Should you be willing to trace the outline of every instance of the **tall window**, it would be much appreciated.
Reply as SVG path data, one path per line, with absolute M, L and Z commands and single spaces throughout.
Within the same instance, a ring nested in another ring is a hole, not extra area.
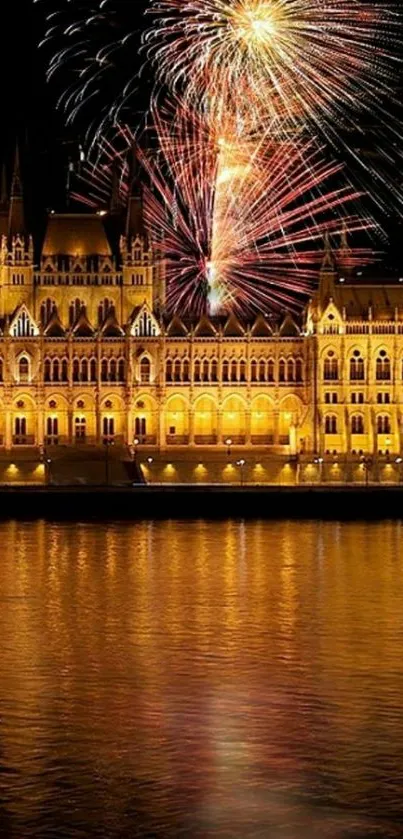
M 17 442 L 23 442 L 23 438 L 25 438 L 27 433 L 27 422 L 25 417 L 16 417 L 15 420 L 14 425 L 15 437 L 17 438 Z
M 62 363 L 62 375 L 61 377 L 63 382 L 68 382 L 68 360 L 63 358 Z
M 12 333 L 13 337 L 32 337 L 37 334 L 37 330 L 34 324 L 31 320 L 28 314 L 23 310 L 20 314 L 17 319 L 13 325 L 12 329 Z
M 125 380 L 125 360 L 123 359 L 119 359 L 118 366 L 118 378 L 119 382 L 124 382 Z
M 97 368 L 96 360 L 97 359 L 93 358 L 90 361 L 90 381 L 92 382 L 96 382 L 97 376 L 96 370 Z
M 336 415 L 327 415 L 325 418 L 325 434 L 336 434 L 337 432 L 337 419 Z
M 329 351 L 325 359 L 324 364 L 324 378 L 326 381 L 333 380 L 338 380 L 338 362 L 333 351 Z
M 267 367 L 267 381 L 270 382 L 274 382 L 274 363 L 273 359 L 269 359 Z
M 109 381 L 112 382 L 116 382 L 117 378 L 117 363 L 116 359 L 111 359 L 109 363 Z
M 54 359 L 52 369 L 52 379 L 55 383 L 60 381 L 60 363 L 58 359 Z
M 201 364 L 200 360 L 196 359 L 194 363 L 194 381 L 198 384 L 201 380 Z
M 142 383 L 149 383 L 151 376 L 151 367 L 150 360 L 145 357 L 141 359 L 140 368 L 140 379 Z
M 231 361 L 230 374 L 231 382 L 236 382 L 238 379 L 238 364 L 236 360 Z
M 86 437 L 86 418 L 82 416 L 75 417 L 75 439 L 79 441 L 85 441 Z
M 351 419 L 351 434 L 364 434 L 364 419 L 362 415 L 353 415 Z
M 52 316 L 56 310 L 56 305 L 54 300 L 47 298 L 42 302 L 41 307 L 41 322 L 43 327 L 47 326 Z
M 29 360 L 24 356 L 20 358 L 18 367 L 19 371 L 19 382 L 29 382 Z
M 51 375 L 52 369 L 51 360 L 49 359 L 45 359 L 44 366 L 44 381 L 46 382 L 50 382 L 51 380 Z
M 295 363 L 293 359 L 288 359 L 287 366 L 287 378 L 288 382 L 294 382 L 295 380 Z
M 224 360 L 222 366 L 222 376 L 223 382 L 228 382 L 229 380 L 229 362 L 226 360 Z
M 286 367 L 285 362 L 282 358 L 279 363 L 279 382 L 283 384 L 286 380 Z
M 190 378 L 190 364 L 188 359 L 183 360 L 182 376 L 182 380 L 185 382 L 189 382 Z
M 246 362 L 242 359 L 240 362 L 240 382 L 245 382 L 246 380 Z
M 114 305 L 113 300 L 105 298 L 107 299 L 102 300 L 98 308 L 98 323 L 100 327 L 105 322 L 109 315 L 113 314 L 114 310 Z
M 251 380 L 252 382 L 256 382 L 257 380 L 257 363 L 255 359 L 254 358 L 251 362 Z
M 391 367 L 390 360 L 387 355 L 386 351 L 381 350 L 378 356 L 376 363 L 376 377 L 377 381 L 389 381 L 391 378 Z
M 350 381 L 363 381 L 365 377 L 364 362 L 363 358 L 361 356 L 360 351 L 356 350 L 350 360 Z
M 152 337 L 157 334 L 156 330 L 156 326 L 154 321 L 150 314 L 144 311 L 138 320 L 134 328 L 134 335 L 137 337 Z
M 46 435 L 50 443 L 56 442 L 55 438 L 59 437 L 58 436 L 58 417 L 48 417 L 46 423 Z
M 216 359 L 213 359 L 211 365 L 211 381 L 213 382 L 217 382 L 218 380 L 218 363 Z
M 389 415 L 379 415 L 377 418 L 377 434 L 391 434 L 391 423 Z
M 202 381 L 204 382 L 208 382 L 209 380 L 209 363 L 208 359 L 204 359 L 203 361 L 202 368 Z
M 168 382 L 172 382 L 173 376 L 173 366 L 172 362 L 169 358 L 166 362 L 166 381 Z
M 104 417 L 103 420 L 103 436 L 106 437 L 113 437 L 115 433 L 115 429 L 114 418 L 110 417 Z
M 266 380 L 266 363 L 262 358 L 259 363 L 259 382 L 265 382 Z
M 107 382 L 108 380 L 108 363 L 107 359 L 102 359 L 101 364 L 101 381 L 103 382 Z
M 80 378 L 80 365 L 79 358 L 78 360 L 77 358 L 73 360 L 73 382 L 79 382 Z
M 69 310 L 69 320 L 70 326 L 74 326 L 80 315 L 83 311 L 85 307 L 84 301 L 77 298 L 70 303 Z
M 297 383 L 299 383 L 303 381 L 303 368 L 302 359 L 298 358 L 296 361 L 296 375 L 295 379 Z
M 180 359 L 176 359 L 174 363 L 173 372 L 173 376 L 174 382 L 180 382 L 181 380 L 181 361 Z

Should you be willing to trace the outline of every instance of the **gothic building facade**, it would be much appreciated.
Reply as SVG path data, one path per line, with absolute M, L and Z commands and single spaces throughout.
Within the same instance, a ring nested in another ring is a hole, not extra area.
M 164 273 L 156 268 L 141 220 L 141 193 L 133 191 L 118 249 L 110 245 L 102 214 L 50 214 L 39 258 L 25 221 L 21 181 L 17 159 L 9 198 L 3 186 L 0 213 L 0 444 L 4 449 L 61 445 L 88 446 L 111 442 L 153 450 L 223 450 L 231 446 L 275 455 L 333 457 L 342 455 L 388 457 L 400 455 L 403 445 L 403 284 L 398 278 L 375 284 L 337 271 L 337 257 L 327 244 L 317 292 L 299 323 L 288 313 L 276 324 L 262 314 L 247 324 L 233 315 L 187 321 L 164 315 Z

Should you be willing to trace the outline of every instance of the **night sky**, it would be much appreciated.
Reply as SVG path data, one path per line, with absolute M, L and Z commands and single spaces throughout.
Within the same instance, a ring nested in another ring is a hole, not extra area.
M 63 113 L 56 108 L 57 97 L 61 90 L 62 78 L 52 85 L 47 84 L 45 79 L 48 52 L 38 49 L 38 44 L 43 37 L 46 28 L 44 18 L 47 0 L 41 0 L 40 5 L 34 5 L 31 0 L 15 0 L 7 5 L 7 20 L 2 19 L 2 48 L 0 52 L 2 103 L 2 129 L 0 133 L 0 159 L 6 161 L 9 170 L 17 137 L 22 150 L 26 187 L 28 212 L 34 227 L 47 208 L 61 209 L 65 208 L 68 159 L 77 157 L 79 144 L 85 133 L 85 117 L 73 127 L 66 128 Z M 390 236 L 387 260 L 400 263 L 401 239 L 403 231 L 401 220 L 394 213 L 389 218 L 381 220 Z M 144 89 L 135 103 L 140 109 L 146 107 L 146 81 L 139 86 Z M 139 28 L 143 25 L 142 11 L 144 3 L 140 0 L 134 21 Z M 129 15 L 129 7 L 126 0 L 120 0 L 120 13 Z M 133 17 L 133 3 L 137 0 L 130 0 L 130 13 Z M 135 46 L 134 41 L 130 46 L 132 57 Z M 403 173 L 397 172 L 396 177 L 403 180 Z M 369 133 L 369 153 L 371 153 L 371 138 Z M 79 5 L 84 0 L 72 0 Z M 56 3 L 52 0 L 53 10 Z

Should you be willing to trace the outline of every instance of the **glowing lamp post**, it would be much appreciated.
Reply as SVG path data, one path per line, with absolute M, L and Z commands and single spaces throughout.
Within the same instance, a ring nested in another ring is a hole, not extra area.
M 237 464 L 240 468 L 240 480 L 241 486 L 243 486 L 244 474 L 244 468 L 246 461 L 243 459 L 241 459 L 237 461 Z
M 227 447 L 227 454 L 228 458 L 230 457 L 231 453 L 232 440 L 231 438 L 227 438 L 225 441 L 225 443 Z

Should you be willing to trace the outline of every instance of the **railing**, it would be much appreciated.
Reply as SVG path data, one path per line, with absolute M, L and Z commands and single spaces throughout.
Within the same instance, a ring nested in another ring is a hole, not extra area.
M 21 445 L 22 446 L 31 446 L 35 445 L 35 435 L 14 435 L 12 439 L 13 445 L 17 446 Z
M 221 443 L 227 444 L 227 440 L 231 438 L 231 445 L 245 445 L 246 440 L 246 436 L 244 435 L 233 435 L 227 434 L 222 437 Z
M 187 435 L 167 435 L 166 439 L 166 443 L 169 445 L 178 446 L 184 445 L 188 445 L 189 441 L 189 436 Z
M 289 435 L 280 435 L 279 438 L 279 445 L 289 445 L 290 441 Z
M 195 435 L 194 441 L 196 445 L 216 445 L 217 443 L 217 435 Z
M 156 445 L 157 441 L 156 435 L 142 435 L 138 434 L 140 435 L 134 435 L 134 438 L 138 440 L 138 445 Z

